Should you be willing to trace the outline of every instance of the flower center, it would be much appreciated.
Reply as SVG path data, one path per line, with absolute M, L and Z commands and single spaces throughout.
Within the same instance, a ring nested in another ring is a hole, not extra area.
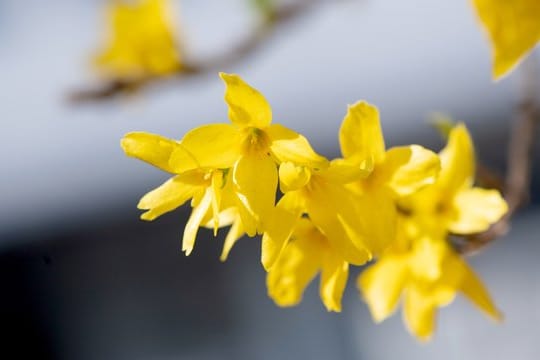
M 267 153 L 269 149 L 271 141 L 265 131 L 255 127 L 249 127 L 243 130 L 244 134 L 244 138 L 242 142 L 242 152 L 249 154 L 256 154 Z

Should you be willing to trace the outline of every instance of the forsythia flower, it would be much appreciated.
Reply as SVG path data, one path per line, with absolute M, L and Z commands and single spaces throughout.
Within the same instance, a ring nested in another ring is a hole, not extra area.
M 175 72 L 181 68 L 181 59 L 174 33 L 167 0 L 145 0 L 123 1 L 117 0 L 110 3 L 107 10 L 108 20 L 111 28 L 108 43 L 104 50 L 95 58 L 96 65 L 107 75 L 114 78 L 127 79 L 166 75 Z
M 257 91 L 244 82 L 238 75 L 219 74 L 226 85 L 225 99 L 229 107 L 229 118 L 233 124 L 210 124 L 199 127 L 187 133 L 180 142 L 202 168 L 221 169 L 231 169 L 233 182 L 240 201 L 240 213 L 246 233 L 250 236 L 263 232 L 264 224 L 271 215 L 275 200 L 278 181 L 278 164 L 285 161 L 324 167 L 328 163 L 325 158 L 315 153 L 305 138 L 299 134 L 279 124 L 271 124 L 272 116 L 271 109 L 265 98 Z M 191 159 L 186 159 L 186 153 L 182 151 L 178 154 L 172 153 L 170 164 L 180 166 Z
M 493 77 L 497 79 L 509 73 L 536 45 L 540 40 L 540 2 L 537 0 L 472 0 L 474 6 L 479 18 L 488 34 L 491 43 L 494 62 L 493 69 Z
M 388 251 L 384 253 L 377 263 L 366 270 L 358 279 L 358 284 L 376 322 L 382 321 L 394 311 L 400 298 L 403 297 L 405 320 L 411 332 L 421 339 L 428 339 L 433 332 L 435 308 L 449 304 L 459 290 L 467 297 L 488 314 L 495 318 L 500 316 L 483 285 L 476 275 L 450 246 L 446 239 L 449 233 L 462 235 L 477 233 L 485 230 L 504 215 L 507 210 L 507 205 L 496 190 L 486 190 L 473 187 L 474 166 L 474 151 L 469 134 L 463 125 L 458 125 L 451 131 L 447 145 L 440 154 L 442 168 L 437 181 L 432 185 L 426 187 L 397 203 L 401 213 L 396 241 Z
M 317 169 L 286 163 L 281 164 L 279 172 L 282 190 L 285 194 L 276 207 L 274 217 L 275 226 L 271 226 L 263 236 L 262 264 L 269 271 L 268 278 L 269 295 L 280 305 L 293 305 L 298 302 L 307 282 L 292 280 L 304 273 L 314 275 L 313 263 L 321 263 L 321 259 L 332 259 L 329 265 L 327 260 L 322 269 L 321 297 L 328 310 L 340 311 L 341 294 L 337 289 L 343 292 L 344 286 L 338 287 L 332 291 L 322 291 L 329 288 L 324 284 L 325 274 L 330 273 L 341 279 L 347 279 L 348 264 L 360 265 L 371 259 L 372 254 L 381 252 L 393 238 L 397 214 L 393 200 L 402 192 L 408 194 L 420 187 L 433 182 L 440 166 L 437 155 L 419 146 L 393 148 L 386 153 L 377 108 L 363 101 L 350 106 L 340 129 L 340 141 L 344 158 L 333 160 L 327 168 Z M 309 234 L 320 234 L 318 243 L 325 246 L 306 246 L 307 240 L 298 241 L 295 228 L 302 215 L 309 216 L 313 230 Z M 310 279 L 314 276 L 305 275 L 302 279 Z M 300 256 L 306 261 L 295 261 Z
M 232 224 L 221 258 L 225 259 L 234 242 L 245 232 L 252 237 L 258 232 L 262 233 L 263 225 L 273 211 L 278 179 L 278 162 L 283 161 L 295 161 L 302 164 L 316 164 L 326 167 L 327 160 L 316 154 L 304 137 L 280 125 L 271 125 L 271 109 L 262 95 L 235 75 L 220 74 L 227 87 L 225 97 L 229 107 L 229 116 L 233 124 L 212 124 L 199 127 L 189 132 L 179 141 L 170 140 L 157 135 L 139 132 L 127 134 L 121 144 L 127 155 L 136 157 L 176 176 L 143 197 L 137 206 L 148 211 L 141 216 L 146 220 L 152 220 L 166 212 L 173 210 L 192 198 L 193 211 L 184 231 L 183 248 L 188 256 L 193 248 L 197 231 L 200 226 L 213 226 L 215 234 L 220 227 Z

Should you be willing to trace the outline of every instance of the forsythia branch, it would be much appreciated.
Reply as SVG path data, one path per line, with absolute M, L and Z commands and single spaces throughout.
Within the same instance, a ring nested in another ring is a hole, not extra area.
M 293 3 L 276 6 L 270 15 L 263 16 L 258 26 L 252 31 L 250 35 L 236 46 L 232 46 L 226 53 L 218 55 L 213 59 L 184 61 L 181 68 L 169 76 L 153 77 L 155 76 L 127 80 L 123 79 L 114 79 L 94 87 L 90 87 L 72 91 L 68 96 L 69 101 L 75 103 L 98 102 L 129 94 L 155 84 L 160 84 L 174 79 L 179 80 L 211 72 L 216 72 L 226 69 L 243 60 L 257 51 L 270 39 L 277 29 L 299 19 L 303 15 L 311 8 L 324 0 L 300 0 Z

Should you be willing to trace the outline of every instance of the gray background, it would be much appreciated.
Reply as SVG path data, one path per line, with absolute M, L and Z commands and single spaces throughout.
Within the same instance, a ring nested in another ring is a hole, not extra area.
M 243 239 L 225 264 L 217 261 L 223 238 L 214 239 L 203 230 L 193 255 L 187 259 L 180 251 L 181 234 L 188 214 L 185 208 L 151 223 L 140 222 L 135 206 L 140 196 L 166 179 L 168 175 L 123 155 L 118 142 L 127 131 L 144 130 L 179 139 L 186 130 L 204 123 L 227 121 L 222 83 L 215 73 L 153 87 L 137 96 L 104 103 L 75 106 L 65 100 L 69 91 L 96 82 L 87 62 L 103 35 L 102 1 L 1 1 L 0 6 L 0 196 L 0 280 L 4 286 L 0 301 L 0 351 L 57 359 L 428 359 L 473 359 L 494 358 L 537 359 L 540 355 L 539 335 L 540 303 L 538 220 L 538 192 L 533 191 L 532 205 L 517 217 L 511 233 L 472 261 L 507 318 L 502 325 L 494 325 L 461 298 L 440 313 L 438 330 L 432 343 L 422 346 L 406 333 L 399 314 L 379 326 L 373 324 L 355 289 L 353 272 L 341 314 L 327 314 L 318 298 L 316 285 L 309 288 L 301 305 L 292 309 L 278 309 L 266 295 L 263 270 L 259 264 L 259 239 Z M 282 28 L 257 52 L 225 71 L 238 73 L 265 94 L 273 108 L 274 120 L 305 134 L 320 153 L 337 156 L 337 133 L 347 105 L 363 98 L 379 106 L 388 146 L 416 142 L 439 150 L 440 138 L 425 122 L 430 113 L 442 111 L 466 122 L 475 137 L 481 162 L 503 171 L 509 120 L 517 97 L 517 73 L 495 84 L 491 80 L 489 49 L 468 1 L 398 0 L 324 1 L 296 21 Z M 202 58 L 218 54 L 248 35 L 256 21 L 244 1 L 174 0 L 188 52 Z M 538 146 L 532 189 L 538 189 Z

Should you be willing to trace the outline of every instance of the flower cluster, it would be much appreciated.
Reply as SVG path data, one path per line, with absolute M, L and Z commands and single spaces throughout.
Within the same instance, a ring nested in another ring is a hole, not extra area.
M 448 304 L 459 290 L 495 319 L 499 314 L 479 279 L 447 242 L 448 234 L 468 234 L 482 232 L 503 216 L 507 209 L 506 204 L 497 191 L 473 187 L 474 150 L 465 125 L 457 125 L 450 132 L 447 146 L 438 154 L 417 145 L 386 148 L 376 107 L 362 100 L 349 107 L 338 133 L 342 157 L 329 160 L 315 152 L 305 137 L 279 124 L 272 124 L 272 111 L 265 98 L 236 75 L 222 74 L 231 123 L 208 124 L 191 130 L 179 141 L 143 132 L 128 133 L 120 143 L 127 155 L 140 159 L 172 174 L 172 178 L 143 197 L 137 206 L 145 211 L 141 219 L 152 220 L 190 201 L 193 209 L 184 231 L 182 248 L 188 256 L 193 251 L 198 228 L 211 227 L 215 235 L 220 227 L 230 226 L 220 259 L 225 260 L 236 241 L 245 234 L 251 237 L 262 234 L 261 262 L 267 273 L 268 294 L 280 306 L 292 306 L 299 302 L 307 285 L 320 273 L 320 297 L 328 311 L 339 311 L 350 265 L 362 265 L 375 258 L 377 262 L 359 276 L 358 285 L 376 321 L 381 321 L 392 313 L 402 298 L 407 327 L 419 338 L 426 339 L 432 334 L 435 308 Z

